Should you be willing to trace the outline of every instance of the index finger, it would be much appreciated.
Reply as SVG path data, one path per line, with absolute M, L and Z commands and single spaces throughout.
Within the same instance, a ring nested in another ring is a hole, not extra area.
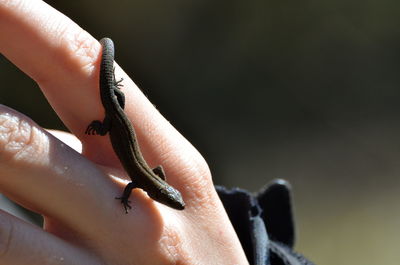
M 101 47 L 97 40 L 67 17 L 42 1 L 34 0 L 29 1 L 23 0 L 9 1 L 1 0 L 0 8 L 0 52 L 38 83 L 49 102 L 67 127 L 84 142 L 84 153 L 96 162 L 111 166 L 118 165 L 117 159 L 111 149 L 106 137 L 87 137 L 84 133 L 87 126 L 92 120 L 104 118 L 104 110 L 100 103 L 98 88 L 100 51 Z M 138 102 L 146 100 L 132 81 L 128 85 L 136 90 L 135 97 Z M 121 72 L 117 66 L 117 73 Z

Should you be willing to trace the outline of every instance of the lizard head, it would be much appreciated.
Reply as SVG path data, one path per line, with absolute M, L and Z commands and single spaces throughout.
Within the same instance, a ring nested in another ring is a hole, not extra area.
M 164 189 L 160 189 L 157 193 L 153 194 L 149 194 L 150 197 L 155 200 L 174 209 L 178 210 L 182 210 L 185 208 L 185 204 L 181 195 L 179 191 L 169 185 L 166 185 Z

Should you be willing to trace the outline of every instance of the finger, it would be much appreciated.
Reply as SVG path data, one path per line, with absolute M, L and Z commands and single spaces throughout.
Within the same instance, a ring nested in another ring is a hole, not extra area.
M 88 255 L 86 251 L 79 249 L 31 224 L 26 223 L 15 217 L 0 210 L 0 264 L 15 265 L 30 264 L 34 265 L 49 264 L 59 264 L 72 265 L 85 264 L 90 265 L 100 264 L 93 255 Z
M 64 224 L 82 230 L 86 227 L 96 229 L 93 223 L 100 226 L 109 227 L 113 213 L 121 212 L 120 204 L 113 198 L 120 193 L 122 183 L 117 183 L 106 175 L 95 165 L 42 129 L 26 117 L 5 107 L 0 105 L 0 192 L 29 209 L 57 220 L 63 220 Z

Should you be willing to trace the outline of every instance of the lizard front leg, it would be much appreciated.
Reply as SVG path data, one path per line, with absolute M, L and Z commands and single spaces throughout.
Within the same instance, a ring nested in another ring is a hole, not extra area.
M 85 134 L 92 135 L 99 135 L 103 136 L 109 132 L 111 128 L 111 120 L 107 115 L 102 122 L 98 120 L 95 120 L 90 123 L 87 128 L 85 132 Z

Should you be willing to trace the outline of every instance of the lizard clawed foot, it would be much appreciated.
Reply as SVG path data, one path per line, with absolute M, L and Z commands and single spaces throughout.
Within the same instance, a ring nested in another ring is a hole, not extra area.
M 89 135 L 93 135 L 100 134 L 100 133 L 102 130 L 102 122 L 97 120 L 91 122 L 85 131 L 85 134 Z
M 123 204 L 125 211 L 126 214 L 128 214 L 128 209 L 129 209 L 133 208 L 130 205 L 131 201 L 127 198 L 123 196 L 122 197 L 118 197 L 114 198 L 117 199 L 121 201 L 121 204 Z
M 85 134 L 90 135 L 100 135 L 102 136 L 109 132 L 110 127 L 109 121 L 110 120 L 106 119 L 102 122 L 98 120 L 95 120 L 90 123 L 85 131 Z

